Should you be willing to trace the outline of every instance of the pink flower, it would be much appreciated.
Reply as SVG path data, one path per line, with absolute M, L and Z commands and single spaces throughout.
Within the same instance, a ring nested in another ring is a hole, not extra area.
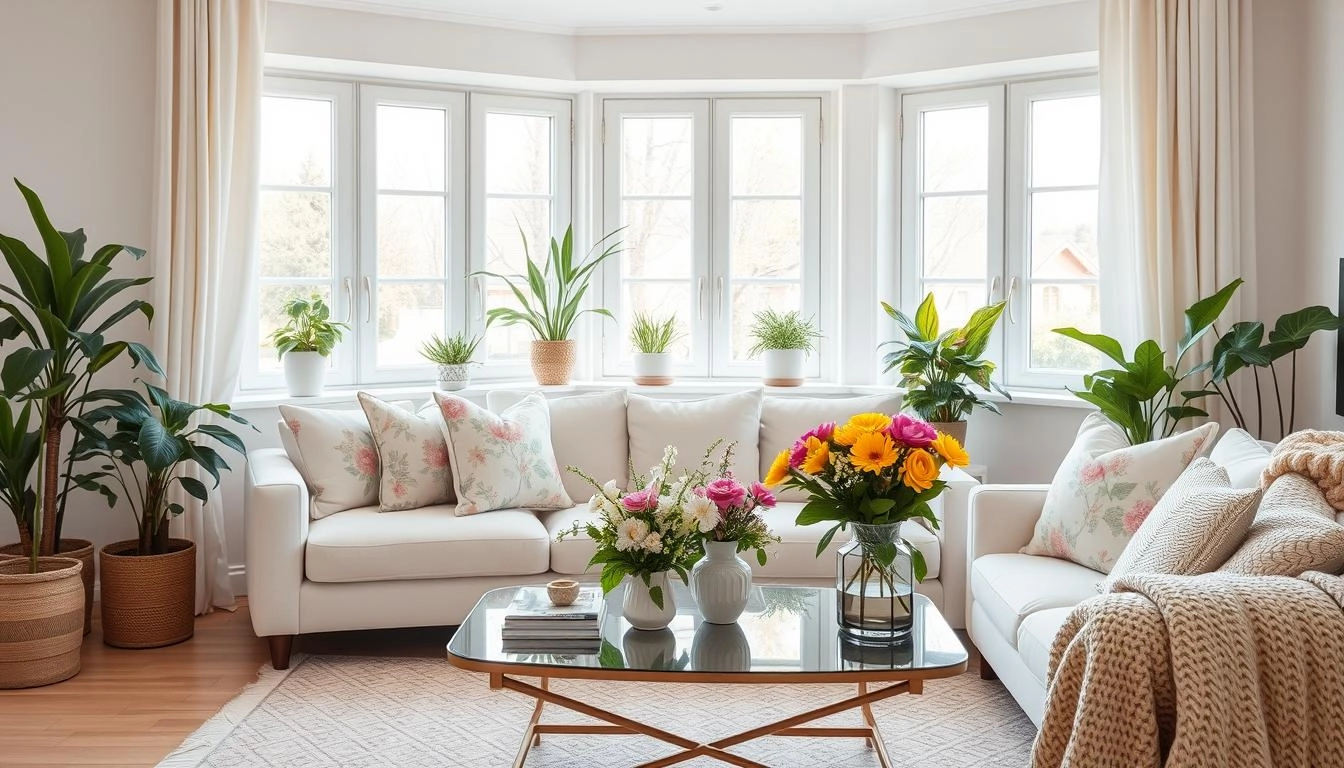
M 706 497 L 717 505 L 721 511 L 732 507 L 741 506 L 745 501 L 747 490 L 739 483 L 730 477 L 723 477 L 713 481 L 706 486 Z
M 629 512 L 638 512 L 656 509 L 658 501 L 656 490 L 652 489 L 647 489 L 631 492 L 622 497 L 621 502 L 622 506 Z
M 480 466 L 485 464 L 487 458 L 483 450 L 479 447 L 475 447 L 470 450 L 468 457 L 470 463 L 474 466 Z
M 364 446 L 357 449 L 354 457 L 355 467 L 360 474 L 366 476 L 372 476 L 377 474 L 378 470 L 378 463 L 376 454 L 373 448 Z
M 1125 454 L 1121 454 L 1112 457 L 1105 462 L 1105 473 L 1112 475 L 1119 475 L 1123 474 L 1128 470 L 1130 462 L 1130 457 Z
M 424 460 L 428 466 L 435 468 L 442 468 L 447 466 L 449 462 L 448 450 L 446 444 L 442 443 L 437 443 L 431 440 L 426 440 L 423 444 L 423 452 Z
M 406 487 L 402 481 L 395 481 L 392 487 L 393 494 L 397 497 L 403 497 L 406 495 L 407 491 Z
M 1071 550 L 1065 538 L 1061 532 L 1057 530 L 1053 530 L 1050 534 L 1049 541 L 1051 550 L 1054 555 L 1068 558 L 1071 554 Z
M 888 435 L 895 441 L 911 447 L 922 448 L 931 444 L 937 437 L 937 431 L 928 422 L 903 414 L 896 414 L 887 430 Z
M 776 496 L 767 488 L 759 482 L 753 482 L 750 487 L 750 493 L 758 505 L 766 507 L 773 507 L 777 502 Z
M 1081 480 L 1084 485 L 1091 485 L 1104 479 L 1106 471 L 1102 464 L 1095 462 L 1090 462 L 1083 467 L 1081 474 Z
M 1144 499 L 1137 502 L 1124 514 L 1123 523 L 1126 533 L 1133 534 L 1138 529 L 1153 509 L 1154 505 L 1153 501 Z
M 493 436 L 500 440 L 511 443 L 520 441 L 522 434 L 522 430 L 516 423 L 498 421 L 490 424 L 489 430 Z
M 789 463 L 792 468 L 797 468 L 801 467 L 807 455 L 806 439 L 809 435 L 804 435 L 804 437 L 795 443 L 792 448 L 789 458 Z
M 454 397 L 445 397 L 440 404 L 440 409 L 445 419 L 452 420 L 457 420 L 462 418 L 467 413 L 467 405 L 465 401 Z
M 805 444 L 808 437 L 814 437 L 823 442 L 829 441 L 836 427 L 836 422 L 824 422 L 805 433 L 798 441 Z
M 285 422 L 292 433 L 297 436 L 301 429 L 301 425 L 298 419 L 291 419 Z

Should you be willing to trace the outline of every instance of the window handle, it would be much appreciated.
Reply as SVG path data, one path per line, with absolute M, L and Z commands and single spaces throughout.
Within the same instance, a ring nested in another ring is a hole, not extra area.
M 989 288 L 986 301 L 987 305 L 993 303 L 994 297 L 999 291 L 1001 283 L 1001 278 L 997 275 L 992 278 Z
M 476 320 L 483 322 L 486 318 L 486 296 L 485 277 L 478 275 L 475 279 L 475 285 L 477 297 L 477 307 Z
M 366 274 L 361 279 L 364 296 L 364 321 L 366 324 L 372 322 L 372 303 L 371 280 Z
M 697 318 L 703 321 L 705 317 L 705 278 L 702 276 L 697 279 Z
M 724 278 L 720 276 L 716 278 L 716 294 L 715 298 L 716 310 L 716 317 L 722 318 L 724 311 Z
M 1015 315 L 1013 302 L 1018 284 L 1018 276 L 1013 276 L 1010 280 L 1006 297 L 1007 305 L 1006 307 L 1008 316 L 1009 323 L 1015 325 L 1017 322 Z
M 346 311 L 344 321 L 347 325 L 353 320 L 354 303 L 353 286 L 352 279 L 348 277 L 343 279 L 343 292 L 345 297 L 346 307 Z

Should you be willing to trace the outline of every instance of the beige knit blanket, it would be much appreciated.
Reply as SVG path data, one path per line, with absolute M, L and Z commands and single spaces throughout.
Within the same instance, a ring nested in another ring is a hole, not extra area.
M 1261 486 L 1266 489 L 1274 479 L 1283 474 L 1296 473 L 1306 476 L 1316 482 L 1328 502 L 1337 510 L 1344 511 L 1344 432 L 1304 430 L 1286 436 L 1273 449 L 1269 464 L 1262 474 Z
M 1046 712 L 1033 751 L 1032 768 L 1068 766 L 1075 768 L 1344 768 L 1344 578 L 1313 572 L 1298 578 L 1212 574 L 1190 577 L 1143 574 L 1122 578 L 1114 591 L 1081 603 L 1062 627 L 1052 647 Z

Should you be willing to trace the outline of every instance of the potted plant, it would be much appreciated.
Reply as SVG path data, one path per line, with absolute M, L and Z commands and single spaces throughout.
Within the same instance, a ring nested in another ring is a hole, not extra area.
M 633 316 L 630 331 L 630 340 L 635 350 L 633 357 L 634 373 L 633 379 L 636 384 L 656 386 L 669 385 L 673 380 L 672 372 L 673 364 L 672 355 L 669 349 L 674 342 L 683 336 L 678 330 L 678 324 L 675 315 L 657 316 L 636 311 Z
M 753 357 L 760 355 L 765 364 L 764 384 L 771 386 L 799 386 L 804 383 L 806 355 L 815 349 L 815 341 L 821 338 L 812 318 L 804 319 L 799 311 L 780 312 L 770 308 L 754 314 L 752 324 L 748 332 L 756 342 L 747 354 Z
M 315 293 L 307 297 L 296 297 L 287 302 L 284 308 L 287 323 L 271 333 L 270 339 L 283 363 L 288 393 L 292 396 L 319 396 L 323 389 L 328 357 L 349 326 L 342 322 L 332 320 L 329 306 L 319 294 Z
M 465 388 L 470 380 L 470 367 L 474 353 L 482 339 L 478 336 L 470 336 L 462 331 L 445 338 L 435 333 L 422 347 L 421 354 L 437 366 L 437 383 L 440 390 L 455 391 Z
M 972 383 L 985 392 L 994 390 L 1011 400 L 1010 395 L 992 379 L 996 364 L 982 358 L 994 327 L 1003 313 L 1007 302 L 999 302 L 976 310 L 962 327 L 941 332 L 934 296 L 930 292 L 919 306 L 913 319 L 886 303 L 882 303 L 885 312 L 895 320 L 906 339 L 885 342 L 879 347 L 896 346 L 895 350 L 884 355 L 885 372 L 895 369 L 900 375 L 900 386 L 906 389 L 904 400 L 907 407 L 938 430 L 951 435 L 964 445 L 966 434 L 966 418 L 976 406 L 999 414 L 999 408 L 971 388 Z
M 97 408 L 80 424 L 77 457 L 94 463 L 99 468 L 78 478 L 83 485 L 99 488 L 112 508 L 120 499 L 137 520 L 138 538 L 106 544 L 100 551 L 102 628 L 104 643 L 120 648 L 153 648 L 190 639 L 194 630 L 196 547 L 191 540 L 169 538 L 169 521 L 183 512 L 185 507 L 171 499 L 175 485 L 200 502 L 208 500 L 209 488 L 199 479 L 181 473 L 192 464 L 205 470 L 218 486 L 221 470 L 230 469 L 220 453 L 202 441 L 213 440 L 241 454 L 246 450 L 240 438 L 225 426 L 200 422 L 207 413 L 239 423 L 248 423 L 223 404 L 194 405 L 171 398 L 164 389 L 144 383 L 145 396 L 121 398 L 119 402 Z
M 597 267 L 622 250 L 620 242 L 608 244 L 600 254 L 593 256 L 597 248 L 617 234 L 619 229 L 600 238 L 580 262 L 573 258 L 572 225 L 567 228 L 562 241 L 551 238 L 548 254 L 541 268 L 532 261 L 525 237 L 522 232 L 527 274 L 508 276 L 483 270 L 472 274 L 500 278 L 510 287 L 521 308 L 498 307 L 487 310 L 487 324 L 498 322 L 504 325 L 524 324 L 530 328 L 534 336 L 531 351 L 531 361 L 534 375 L 540 385 L 560 385 L 569 383 L 575 362 L 575 343 L 570 337 L 575 322 L 582 314 L 591 312 L 615 319 L 606 308 L 579 309 Z

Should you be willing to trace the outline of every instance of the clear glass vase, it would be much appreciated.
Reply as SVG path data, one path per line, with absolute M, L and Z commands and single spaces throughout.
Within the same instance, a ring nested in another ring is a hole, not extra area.
M 914 578 L 910 547 L 899 535 L 900 524 L 875 525 L 852 523 L 853 539 L 837 552 L 837 617 L 841 631 L 852 640 L 863 643 L 888 643 L 904 637 L 911 631 L 913 622 Z

